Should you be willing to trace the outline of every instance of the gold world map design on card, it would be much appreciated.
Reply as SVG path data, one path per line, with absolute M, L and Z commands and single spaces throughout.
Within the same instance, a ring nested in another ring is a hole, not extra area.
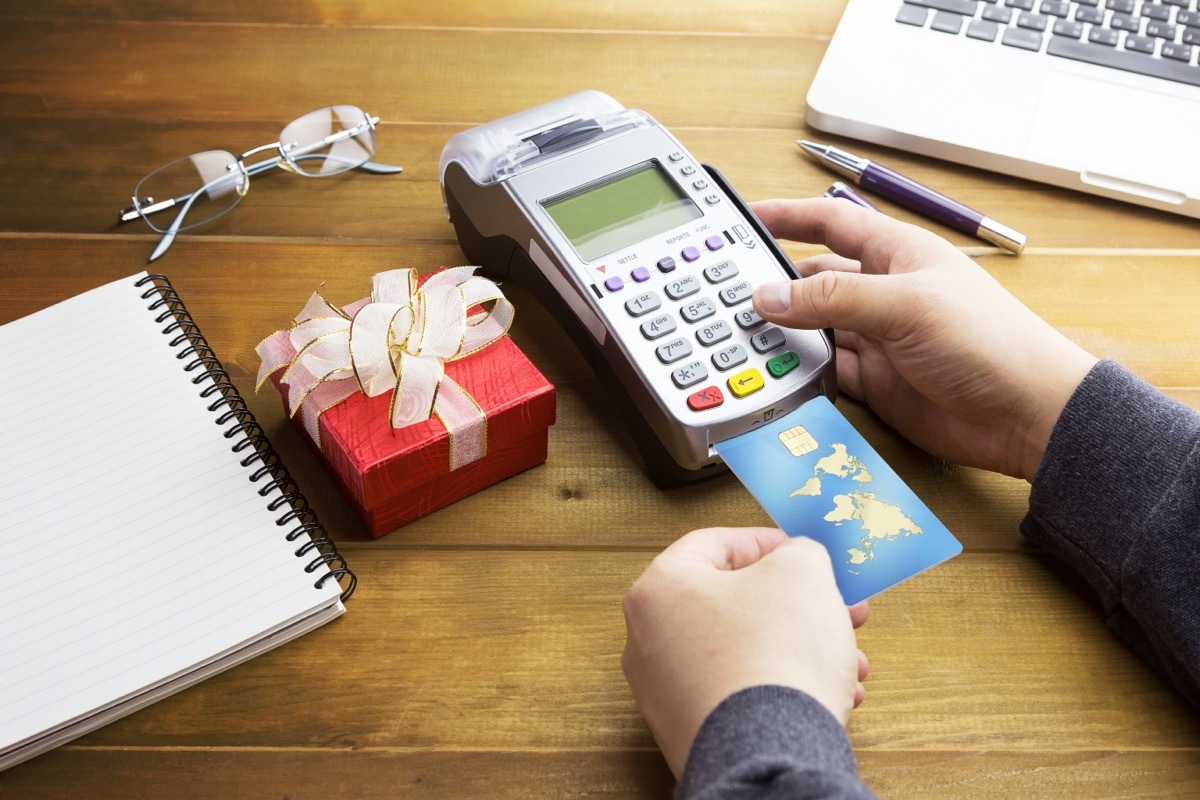
M 839 526 L 848 521 L 859 521 L 863 533 L 858 547 L 847 549 L 848 564 L 856 566 L 875 560 L 877 544 L 925 532 L 900 507 L 884 501 L 874 492 L 864 488 L 876 481 L 860 459 L 848 451 L 845 443 L 831 443 L 832 451 L 818 460 L 813 467 L 813 473 L 803 485 L 791 493 L 788 498 L 822 496 L 823 479 L 828 476 L 857 482 L 861 486 L 851 492 L 832 495 L 833 508 L 822 519 Z M 816 450 L 820 446 L 805 426 L 795 426 L 780 433 L 779 438 L 792 454 L 798 457 Z

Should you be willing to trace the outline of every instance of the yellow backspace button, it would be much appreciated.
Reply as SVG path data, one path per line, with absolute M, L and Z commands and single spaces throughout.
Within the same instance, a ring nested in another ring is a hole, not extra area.
M 731 376 L 727 381 L 730 391 L 737 397 L 744 397 L 763 388 L 765 384 L 762 374 L 755 368 L 751 368 Z

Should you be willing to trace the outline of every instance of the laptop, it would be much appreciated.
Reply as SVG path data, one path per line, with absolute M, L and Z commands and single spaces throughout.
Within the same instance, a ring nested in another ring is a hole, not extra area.
M 850 0 L 807 96 L 807 123 L 828 132 L 1189 216 L 1200 216 L 1200 0 Z

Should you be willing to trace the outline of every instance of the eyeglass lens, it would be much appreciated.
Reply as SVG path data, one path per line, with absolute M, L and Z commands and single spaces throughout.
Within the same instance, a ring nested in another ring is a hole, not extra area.
M 307 114 L 287 125 L 280 134 L 280 148 L 283 155 L 299 172 L 314 176 L 331 175 L 357 167 L 370 160 L 376 149 L 374 132 L 367 114 L 355 106 L 334 106 Z
M 237 160 L 231 153 L 221 150 L 212 150 L 191 155 L 161 167 L 148 175 L 138 185 L 134 194 L 142 208 L 173 199 L 185 205 L 187 223 L 175 230 L 185 230 L 204 223 L 224 213 L 237 204 L 245 190 L 246 176 L 238 166 Z M 163 219 L 157 220 L 149 215 L 143 215 L 152 228 L 160 232 L 167 232 L 178 211 L 164 215 Z

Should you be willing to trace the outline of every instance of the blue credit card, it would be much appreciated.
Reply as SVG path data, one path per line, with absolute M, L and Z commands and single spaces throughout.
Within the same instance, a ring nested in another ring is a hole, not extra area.
M 788 536 L 806 536 L 824 544 L 831 556 L 837 583 L 847 606 L 862 601 L 961 552 L 963 546 L 825 397 L 820 395 L 776 421 L 715 445 L 715 450 Z

